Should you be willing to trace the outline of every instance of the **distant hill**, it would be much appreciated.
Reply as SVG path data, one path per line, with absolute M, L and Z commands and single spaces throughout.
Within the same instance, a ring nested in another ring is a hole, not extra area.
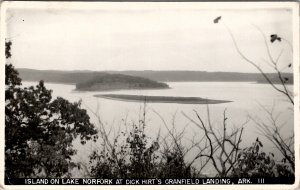
M 96 76 L 105 74 L 104 72 L 100 72 L 82 71 L 68 71 L 48 70 L 44 70 L 24 69 L 17 69 L 19 73 L 20 78 L 24 81 L 37 81 L 44 80 L 45 82 L 60 83 L 70 83 L 75 84 L 81 81 L 85 81 L 90 79 Z
M 168 82 L 186 82 L 184 81 L 201 82 L 254 82 L 263 83 L 267 82 L 265 78 L 259 73 L 249 73 L 227 72 L 215 72 L 195 71 L 108 71 L 111 73 L 120 73 L 133 76 L 140 76 L 154 80 Z M 278 78 L 276 73 L 267 73 L 267 76 L 275 83 L 280 82 L 276 79 Z M 292 73 L 283 73 L 282 76 L 290 79 L 287 81 L 292 83 L 293 75 Z
M 60 83 L 76 83 L 89 80 L 96 76 L 100 76 L 106 73 L 117 74 L 121 74 L 140 77 L 147 78 L 154 81 L 171 82 L 199 81 L 202 82 L 236 82 L 257 82 L 262 83 L 266 82 L 263 76 L 259 73 L 248 73 L 226 72 L 216 72 L 194 71 L 135 71 L 108 71 L 104 72 L 86 71 L 68 71 L 48 70 L 44 70 L 22 69 L 21 68 L 16 70 L 18 70 L 23 81 L 35 81 L 44 80 L 45 82 Z M 283 76 L 289 78 L 288 82 L 292 82 L 293 74 L 289 73 L 284 73 Z M 274 79 L 278 76 L 274 73 L 268 73 L 267 75 L 271 78 L 277 83 L 278 81 Z
M 157 82 L 152 80 L 140 77 L 124 75 L 122 74 L 117 74 L 101 73 L 101 75 L 94 76 L 93 78 L 86 81 L 82 82 L 76 84 L 76 90 L 83 91 L 101 91 L 114 90 L 135 89 L 165 89 L 170 87 L 166 84 L 161 82 Z
M 282 77 L 282 81 L 286 84 L 293 84 L 293 75 L 283 74 Z M 269 78 L 272 82 L 272 83 L 276 84 L 280 84 L 281 82 L 280 78 L 277 75 L 276 77 L 272 76 Z M 268 83 L 268 81 L 264 78 L 260 79 L 256 82 L 259 83 Z

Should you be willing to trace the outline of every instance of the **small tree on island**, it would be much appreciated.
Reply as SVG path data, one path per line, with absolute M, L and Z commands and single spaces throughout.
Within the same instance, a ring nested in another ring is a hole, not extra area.
M 98 136 L 94 126 L 91 122 L 86 110 L 80 108 L 81 102 L 72 103 L 60 97 L 53 100 L 51 90 L 46 89 L 42 80 L 38 85 L 25 88 L 21 86 L 21 80 L 18 76 L 18 73 L 11 64 L 5 64 L 5 83 L 6 87 L 5 92 L 5 174 L 6 178 L 32 177 L 64 177 L 69 176 L 71 168 L 80 167 L 71 160 L 71 156 L 75 155 L 76 151 L 72 145 L 73 140 L 79 137 L 83 145 L 89 140 L 96 140 Z M 11 57 L 10 49 L 11 43 L 6 41 L 6 59 Z

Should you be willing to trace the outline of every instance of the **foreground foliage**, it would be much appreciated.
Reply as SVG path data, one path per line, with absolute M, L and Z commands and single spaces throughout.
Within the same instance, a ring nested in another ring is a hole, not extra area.
M 146 127 L 145 118 L 139 121 L 138 125 L 132 124 L 130 132 L 121 132 L 113 141 L 109 141 L 108 135 L 103 129 L 101 135 L 103 141 L 99 142 L 101 148 L 96 149 L 90 157 L 90 176 L 96 178 L 181 178 L 202 177 L 290 177 L 294 176 L 294 170 L 293 165 L 289 164 L 284 157 L 282 160 L 277 160 L 272 152 L 267 153 L 262 150 L 263 146 L 262 142 L 257 138 L 255 142 L 250 147 L 241 147 L 240 144 L 244 128 L 232 130 L 227 126 L 226 122 L 227 118 L 224 112 L 223 134 L 213 129 L 218 127 L 210 127 L 205 125 L 198 113 L 196 115 L 203 125 L 199 124 L 194 120 L 190 120 L 200 129 L 199 134 L 203 131 L 205 133 L 201 141 L 197 142 L 189 147 L 183 145 L 181 140 L 172 132 L 168 135 L 173 137 L 173 141 L 167 149 L 164 145 L 163 147 L 165 136 L 163 140 L 159 134 L 155 140 L 144 133 Z M 211 173 L 207 176 L 201 170 L 210 162 Z M 198 153 L 191 159 L 187 159 L 186 154 L 191 150 Z M 199 167 L 197 161 L 206 163 Z
M 86 111 L 80 108 L 80 102 L 71 103 L 60 97 L 53 99 L 51 90 L 46 89 L 42 80 L 37 86 L 21 87 L 21 80 L 18 76 L 18 73 L 11 64 L 6 64 L 5 67 L 5 132 L 5 174 L 7 178 L 30 177 L 59 177 L 68 176 L 71 168 L 78 165 L 72 161 L 70 157 L 76 154 L 76 149 L 73 148 L 72 143 L 77 137 L 80 138 L 82 144 L 89 140 L 97 140 L 97 132 L 93 124 L 90 123 L 90 119 Z M 11 55 L 10 50 L 11 42 L 6 42 L 6 58 L 10 58 Z
M 138 125 L 134 124 L 131 126 L 132 128 L 129 133 L 123 132 L 117 137 L 111 145 L 111 148 L 105 149 L 95 150 L 90 157 L 91 171 L 91 176 L 97 178 L 186 178 L 191 177 L 191 169 L 185 161 L 183 156 L 177 148 L 175 147 L 171 150 L 162 149 L 159 144 L 159 138 L 153 140 L 145 134 L 145 120 L 140 120 Z M 109 144 L 111 143 L 103 142 Z

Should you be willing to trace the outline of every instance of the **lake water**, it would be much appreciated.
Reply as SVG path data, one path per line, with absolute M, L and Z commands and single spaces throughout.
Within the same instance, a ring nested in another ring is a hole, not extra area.
M 276 114 L 281 113 L 278 119 L 279 123 L 285 122 L 281 133 L 286 137 L 294 133 L 293 120 L 293 111 L 288 109 L 292 106 L 288 103 L 286 98 L 267 84 L 262 84 L 242 82 L 168 82 L 171 89 L 157 90 L 125 90 L 109 92 L 78 92 L 74 91 L 75 85 L 56 84 L 46 83 L 46 87 L 53 90 L 53 97 L 60 96 L 72 102 L 82 99 L 82 107 L 86 109 L 91 117 L 91 121 L 98 125 L 97 120 L 92 112 L 98 110 L 102 121 L 109 129 L 112 125 L 112 137 L 118 135 L 118 129 L 126 130 L 122 128 L 125 119 L 127 123 L 137 122 L 143 111 L 143 103 L 112 100 L 94 97 L 95 94 L 103 94 L 107 93 L 112 94 L 150 95 L 157 96 L 174 96 L 197 97 L 221 100 L 228 100 L 233 102 L 219 104 L 209 105 L 209 109 L 211 118 L 211 122 L 215 130 L 222 130 L 223 115 L 224 109 L 227 109 L 227 122 L 228 128 L 239 127 L 247 121 L 247 116 L 258 117 L 267 122 L 267 113 L 262 109 L 262 106 L 270 110 L 275 104 L 274 113 Z M 159 116 L 160 115 L 171 129 L 174 120 L 176 131 L 180 132 L 186 126 L 183 141 L 188 145 L 191 139 L 198 139 L 202 137 L 203 133 L 182 114 L 184 113 L 196 120 L 195 110 L 206 121 L 207 105 L 199 105 L 168 103 L 146 103 L 146 120 L 147 124 L 146 133 L 154 139 L 160 130 L 162 136 L 167 133 L 164 123 Z M 268 140 L 259 134 L 255 124 L 250 119 L 244 127 L 244 132 L 242 138 L 242 146 L 246 146 L 251 145 L 258 136 L 264 145 L 264 151 L 275 153 L 276 157 L 280 159 L 280 154 Z M 79 150 L 77 155 L 74 159 L 87 164 L 87 157 L 96 146 L 95 144 L 89 143 L 83 147 L 77 142 L 75 144 Z M 23 82 L 23 86 L 36 85 L 38 82 Z M 206 172 L 210 173 L 209 167 Z M 193 153 L 188 157 L 192 157 Z

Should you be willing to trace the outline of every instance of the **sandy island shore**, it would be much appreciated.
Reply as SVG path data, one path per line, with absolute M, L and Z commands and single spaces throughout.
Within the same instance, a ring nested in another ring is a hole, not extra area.
M 124 101 L 142 102 L 147 101 L 145 102 L 158 103 L 169 103 L 188 104 L 211 104 L 228 103 L 233 101 L 221 100 L 217 100 L 207 99 L 196 97 L 184 97 L 164 96 L 149 96 L 135 95 L 115 94 L 100 94 L 96 95 L 93 95 L 96 97 L 108 99 Z

